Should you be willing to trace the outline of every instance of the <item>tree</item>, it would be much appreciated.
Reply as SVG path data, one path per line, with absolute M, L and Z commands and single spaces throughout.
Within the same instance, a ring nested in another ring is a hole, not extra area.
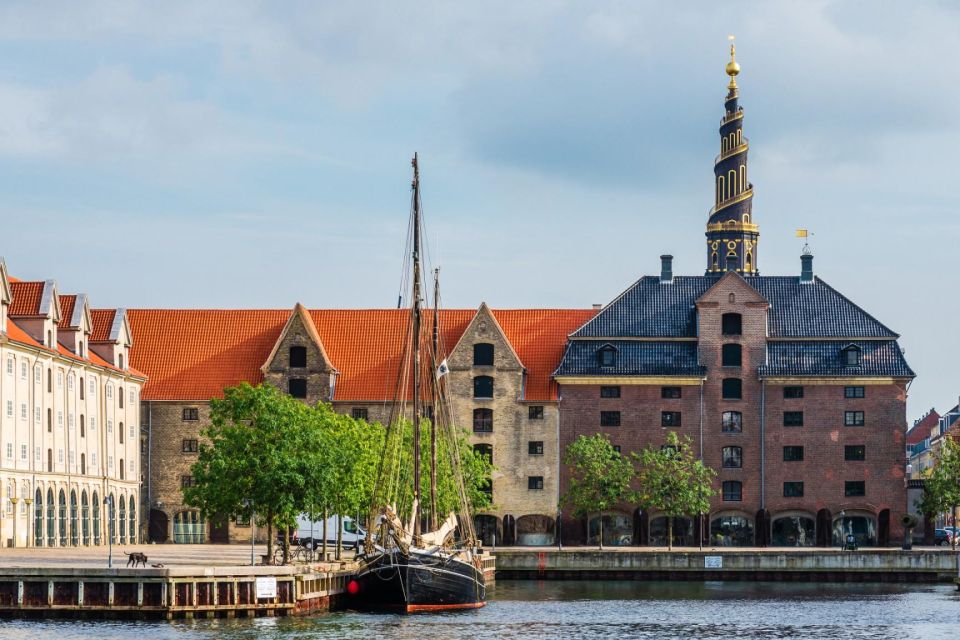
M 638 501 L 644 509 L 661 511 L 668 519 L 668 548 L 672 551 L 673 535 L 673 518 L 683 516 L 702 515 L 709 510 L 709 498 L 716 493 L 711 485 L 716 472 L 694 456 L 691 438 L 685 437 L 681 440 L 674 431 L 667 435 L 667 443 L 660 448 L 649 444 L 642 452 L 633 454 L 634 460 L 640 464 Z
M 211 400 L 211 425 L 201 433 L 209 441 L 200 445 L 198 459 L 191 469 L 195 484 L 184 491 L 186 503 L 197 508 L 207 517 L 230 515 L 256 518 L 268 528 L 267 557 L 272 557 L 273 530 L 275 526 L 289 526 L 302 509 L 307 477 L 304 452 L 310 451 L 316 425 L 311 408 L 268 385 L 253 386 L 243 383 L 237 387 L 224 389 L 224 399 Z
M 565 502 L 573 508 L 575 515 L 589 517 L 590 513 L 599 512 L 599 547 L 603 549 L 603 516 L 605 511 L 631 496 L 630 486 L 635 474 L 632 464 L 613 448 L 606 434 L 596 434 L 592 436 L 581 435 L 565 449 L 564 462 L 571 467 L 571 478 L 569 487 L 563 498 Z
M 925 478 L 923 495 L 916 505 L 923 514 L 937 514 L 945 512 L 950 512 L 954 519 L 954 531 L 957 532 L 957 511 L 960 504 L 960 445 L 953 434 L 949 434 L 942 438 L 942 443 L 938 453 L 931 473 Z M 957 536 L 953 535 L 951 539 L 952 547 L 956 550 Z

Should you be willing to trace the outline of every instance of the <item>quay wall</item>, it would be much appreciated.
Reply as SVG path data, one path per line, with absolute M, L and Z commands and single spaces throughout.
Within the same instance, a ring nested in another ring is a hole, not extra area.
M 498 548 L 497 553 L 497 579 L 560 579 L 692 580 L 815 581 L 850 582 L 928 582 L 949 581 L 958 577 L 958 554 L 946 551 L 863 550 L 852 552 L 833 550 L 802 551 L 780 550 L 724 550 L 640 551 L 584 549 L 566 550 L 527 550 Z

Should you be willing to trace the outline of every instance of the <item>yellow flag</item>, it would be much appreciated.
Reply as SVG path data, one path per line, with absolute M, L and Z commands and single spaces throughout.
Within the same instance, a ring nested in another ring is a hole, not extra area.
M 804 229 L 797 229 L 796 232 L 796 237 L 801 238 L 807 238 L 808 236 L 808 230 Z

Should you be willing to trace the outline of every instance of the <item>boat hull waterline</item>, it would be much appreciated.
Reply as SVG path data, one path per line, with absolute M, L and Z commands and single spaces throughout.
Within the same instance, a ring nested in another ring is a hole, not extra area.
M 375 554 L 365 561 L 347 589 L 349 606 L 354 609 L 393 611 L 412 613 L 417 612 L 471 609 L 485 606 L 485 584 L 482 570 L 470 563 L 453 556 L 412 553 L 409 557 L 395 552 Z

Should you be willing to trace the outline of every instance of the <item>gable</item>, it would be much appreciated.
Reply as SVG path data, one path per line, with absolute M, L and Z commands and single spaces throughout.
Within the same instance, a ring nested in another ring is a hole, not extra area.
M 308 366 L 310 370 L 332 371 L 334 368 L 327 354 L 313 319 L 302 304 L 297 303 L 291 312 L 289 317 L 270 353 L 261 368 L 263 373 L 270 371 L 282 371 L 288 369 L 290 365 L 288 358 L 291 346 L 302 346 L 307 348 L 308 352 L 312 351 L 314 364 L 319 362 L 319 366 Z M 308 363 L 312 359 L 308 355 Z
M 4 258 L 0 256 L 0 304 L 5 304 L 9 305 L 12 301 L 12 294 L 9 277 Z
M 523 363 L 500 324 L 484 301 L 480 306 L 461 336 L 454 348 L 449 352 L 448 361 L 451 370 L 467 369 L 473 366 L 474 344 L 492 344 L 494 348 L 494 366 L 499 369 L 515 369 L 524 367 Z
M 697 306 L 706 305 L 717 305 L 730 302 L 732 295 L 736 304 L 759 305 L 768 306 L 769 302 L 741 276 L 735 272 L 727 272 L 696 300 Z

